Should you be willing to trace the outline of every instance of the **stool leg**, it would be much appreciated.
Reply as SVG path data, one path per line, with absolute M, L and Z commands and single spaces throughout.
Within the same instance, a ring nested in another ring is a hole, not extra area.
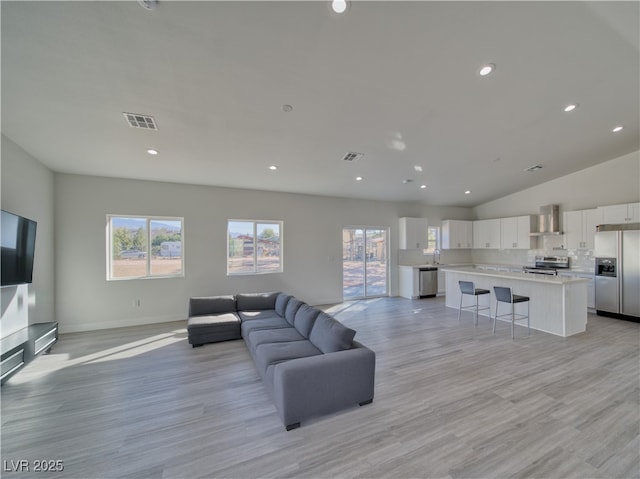
M 458 321 L 460 321 L 462 305 L 463 294 L 461 292 L 460 299 L 460 303 L 458 317 Z
M 530 334 L 530 303 L 531 302 L 527 301 L 527 321 L 528 333 L 528 337 Z
M 479 325 L 478 324 L 478 295 L 475 295 L 475 305 L 474 316 L 475 326 Z
M 512 333 L 512 339 L 515 339 L 514 327 L 515 323 L 515 305 L 512 300 L 511 306 L 512 312 L 512 323 L 511 327 Z
M 496 324 L 498 312 L 498 301 L 496 301 L 495 315 L 493 321 L 493 334 L 495 334 Z

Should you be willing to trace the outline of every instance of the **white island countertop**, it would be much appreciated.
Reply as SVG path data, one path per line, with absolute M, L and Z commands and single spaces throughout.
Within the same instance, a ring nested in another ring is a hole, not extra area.
M 449 271 L 454 272 L 462 272 L 482 276 L 508 278 L 512 278 L 524 281 L 530 281 L 543 283 L 547 284 L 551 283 L 558 284 L 565 284 L 577 282 L 587 283 L 589 279 L 539 274 L 535 274 L 520 272 L 494 271 L 471 267 L 445 267 L 440 269 L 445 272 Z
M 458 281 L 473 281 L 476 288 L 488 289 L 492 294 L 477 297 L 481 306 L 490 306 L 491 316 L 495 315 L 496 301 L 493 286 L 511 287 L 513 293 L 530 297 L 530 328 L 565 337 L 585 331 L 587 322 L 587 284 L 589 280 L 585 278 L 532 274 L 517 272 L 493 271 L 469 267 L 446 267 L 442 269 L 446 275 L 446 306 L 458 309 L 461 295 Z M 521 314 L 526 312 L 526 303 L 518 303 L 515 311 Z M 506 312 L 507 306 L 503 304 L 500 310 Z M 479 314 L 489 315 L 486 311 Z M 501 328 L 497 328 L 496 335 Z

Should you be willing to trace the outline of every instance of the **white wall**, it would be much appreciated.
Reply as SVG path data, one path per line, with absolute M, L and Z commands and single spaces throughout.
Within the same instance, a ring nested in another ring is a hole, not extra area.
M 280 290 L 288 292 L 311 304 L 339 302 L 342 298 L 342 228 L 346 226 L 379 226 L 390 228 L 391 260 L 390 290 L 393 295 L 397 290 L 397 257 L 398 217 L 420 214 L 422 207 L 416 204 L 334 198 L 304 195 L 62 174 L 55 174 L 56 203 L 57 281 L 57 315 L 63 332 L 108 328 L 186 318 L 188 298 L 192 296 Z M 184 217 L 185 278 L 115 281 L 106 281 L 106 260 L 105 231 L 107 214 L 160 215 Z M 229 218 L 242 219 L 283 220 L 284 273 L 254 276 L 228 277 L 226 273 L 226 225 Z M 141 301 L 141 308 L 133 307 L 133 300 Z M 444 214 L 450 211 L 436 208 L 433 212 Z M 461 214 L 459 207 L 452 213 Z
M 593 208 L 601 206 L 636 202 L 640 201 L 640 150 L 626 155 L 516 193 L 478 206 L 473 209 L 477 219 L 482 219 L 515 216 L 529 214 L 538 214 L 540 205 L 557 204 L 561 207 L 559 212 Z
M 10 286 L 1 288 L 1 315 L 0 325 L 2 337 L 17 329 L 36 322 L 46 322 L 55 320 L 55 294 L 54 213 L 54 175 L 51 171 L 2 134 L 1 141 L 2 162 L 0 171 L 1 181 L 1 205 L 2 209 L 37 221 L 36 244 L 33 283 L 29 285 Z

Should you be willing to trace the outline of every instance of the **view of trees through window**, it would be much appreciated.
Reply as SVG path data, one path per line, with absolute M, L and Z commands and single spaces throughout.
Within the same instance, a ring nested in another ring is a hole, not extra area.
M 388 288 L 388 261 L 387 230 L 383 228 L 344 228 L 342 233 L 343 265 L 343 298 L 348 299 L 386 295 Z
M 282 222 L 274 221 L 262 221 L 228 220 L 228 241 L 227 270 L 228 274 L 249 274 L 282 272 L 281 234 L 282 228 Z
M 108 223 L 110 244 L 108 249 L 109 261 L 108 279 L 140 278 L 154 276 L 181 276 L 183 272 L 183 256 L 182 252 L 183 238 L 183 218 L 141 217 L 133 216 L 129 217 L 109 216 Z
M 435 254 L 439 251 L 440 247 L 439 243 L 440 231 L 440 227 L 429 226 L 427 229 L 427 246 L 424 250 L 424 254 Z

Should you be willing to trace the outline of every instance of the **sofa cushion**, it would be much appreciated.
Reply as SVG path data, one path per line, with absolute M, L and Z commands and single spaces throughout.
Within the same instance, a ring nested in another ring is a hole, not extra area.
M 287 304 L 285 311 L 285 318 L 290 325 L 294 326 L 295 315 L 298 310 L 304 303 L 294 297 L 292 297 Z
M 284 317 L 285 315 L 285 310 L 288 303 L 292 296 L 284 293 L 280 293 L 277 298 L 276 300 L 275 307 L 276 312 L 279 316 Z
M 305 357 L 320 355 L 323 353 L 308 340 L 302 340 L 298 341 L 263 344 L 259 345 L 255 350 L 256 367 L 263 378 L 267 369 L 271 365 L 290 360 Z
M 240 311 L 237 313 L 243 321 L 248 321 L 258 319 L 266 319 L 274 317 L 280 317 L 275 310 L 261 310 L 257 311 Z
M 289 327 L 289 328 L 266 329 L 260 330 L 254 330 L 249 332 L 248 337 L 245 337 L 245 341 L 251 350 L 255 350 L 259 345 L 263 344 L 295 341 L 304 340 L 305 338 L 294 328 Z
M 191 297 L 189 303 L 189 317 L 194 316 L 199 316 L 210 315 L 220 313 L 236 312 L 236 301 L 234 295 L 223 295 L 221 296 L 199 297 Z
M 240 318 L 234 313 L 224 313 L 220 314 L 212 315 L 193 316 L 188 319 L 188 329 L 215 328 L 220 329 L 226 326 L 235 327 L 240 324 Z
M 242 338 L 247 338 L 251 331 L 254 331 L 268 329 L 287 328 L 291 327 L 285 319 L 275 315 L 269 318 L 263 319 L 259 319 L 248 321 L 243 321 L 241 326 Z
M 275 305 L 279 292 L 271 292 L 267 293 L 245 293 L 237 294 L 236 297 L 237 307 L 238 311 L 272 310 L 275 309 Z
M 312 329 L 314 323 L 321 311 L 307 304 L 302 304 L 295 314 L 294 322 L 294 326 L 299 333 L 305 338 L 309 338 L 310 333 Z
M 350 349 L 352 346 L 352 342 L 355 335 L 355 331 L 345 326 L 324 312 L 321 312 L 317 317 L 308 339 L 319 349 L 324 353 L 328 353 L 333 352 Z

